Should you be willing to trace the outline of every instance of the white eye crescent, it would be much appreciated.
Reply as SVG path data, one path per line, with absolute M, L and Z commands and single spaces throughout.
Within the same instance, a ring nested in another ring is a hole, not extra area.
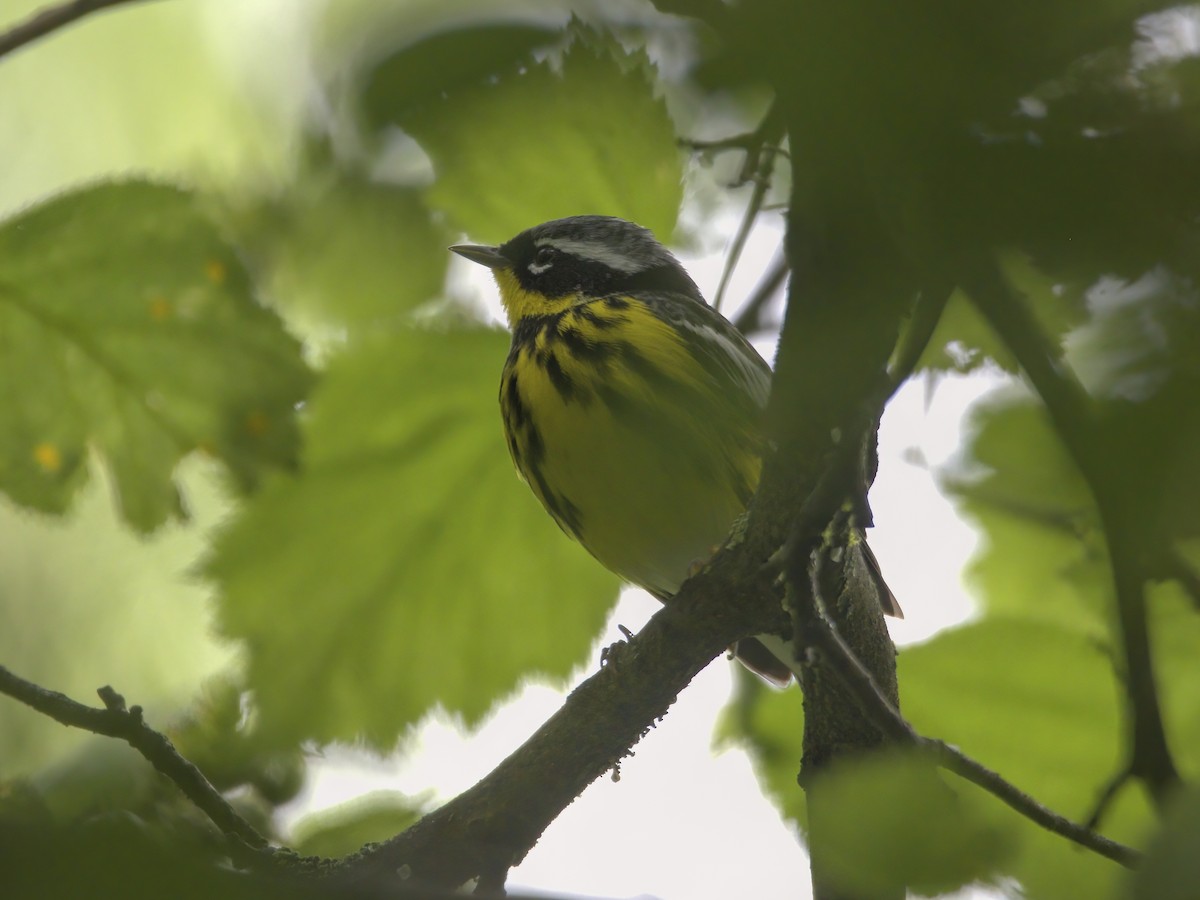
M 533 260 L 528 267 L 529 271 L 534 274 L 539 274 L 550 268 L 557 254 L 553 247 L 543 246 L 537 249 Z

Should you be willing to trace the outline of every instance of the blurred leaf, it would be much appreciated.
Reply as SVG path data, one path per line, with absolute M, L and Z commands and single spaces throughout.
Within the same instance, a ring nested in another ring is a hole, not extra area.
M 1200 408 L 1194 400 L 1200 388 L 1200 328 L 1197 324 L 1195 288 L 1186 280 L 1161 267 L 1132 282 L 1102 278 L 1086 293 L 1093 316 L 1068 339 L 1068 361 L 1095 400 L 1097 435 L 1088 445 L 1108 499 L 1121 521 L 1135 524 L 1152 577 L 1179 577 L 1171 556 L 1180 552 L 1180 542 L 1200 534 L 1200 472 L 1193 463 L 1200 454 Z M 1044 412 L 1033 398 L 1007 390 L 978 405 L 972 415 L 972 437 L 961 457 L 941 472 L 942 487 L 957 498 L 961 511 L 977 521 L 987 538 L 971 570 L 988 608 L 1055 617 L 1063 624 L 1093 630 L 1104 627 L 1113 599 L 1104 537 L 1091 494 Z
M 265 749 L 257 738 L 254 721 L 244 708 L 243 693 L 232 679 L 225 677 L 211 680 L 182 719 L 165 731 L 180 754 L 198 767 L 217 790 L 227 792 L 246 787 L 252 788 L 267 807 L 279 806 L 294 799 L 302 787 L 306 768 L 306 759 L 298 746 L 279 750 Z
M 1109 659 L 1095 641 L 1068 628 L 1016 619 L 995 618 L 939 634 L 926 644 L 903 649 L 898 660 L 904 714 L 922 734 L 956 745 L 1049 807 L 1077 820 L 1086 817 L 1102 786 L 1119 768 L 1121 749 L 1117 687 Z M 889 777 L 891 763 L 884 762 L 860 776 L 847 769 L 840 789 L 866 798 L 852 802 L 834 794 L 848 818 L 834 822 L 834 834 L 844 837 L 848 864 L 864 868 L 861 878 L 908 879 L 928 890 L 945 890 L 960 882 L 1002 873 L 1018 878 L 1030 897 L 1104 896 L 1119 867 L 1040 829 L 976 787 L 944 773 L 953 792 L 918 774 Z M 765 789 L 789 818 L 802 823 L 820 814 L 811 797 L 807 811 L 795 779 L 802 752 L 800 693 L 756 686 L 745 692 L 725 711 L 721 737 L 745 742 Z M 1121 793 L 1105 822 L 1105 834 L 1135 844 L 1151 815 L 1140 792 L 1133 789 Z M 1200 687 L 1194 672 L 1167 694 L 1167 706 L 1176 721 L 1196 716 Z M 1173 641 L 1165 619 L 1157 643 L 1181 670 L 1185 663 L 1184 647 L 1195 647 L 1200 619 Z M 909 810 L 923 809 L 930 803 L 941 811 L 914 814 L 908 827 L 897 820 Z M 961 828 L 962 845 L 940 831 L 949 822 L 951 835 Z M 1192 739 L 1193 727 L 1178 733 L 1178 745 Z M 910 838 L 928 847 L 928 852 L 905 846 Z M 871 847 L 871 865 L 863 865 L 863 847 Z M 938 856 L 941 842 L 955 849 L 945 857 Z M 996 846 L 987 846 L 996 829 Z M 858 889 L 883 889 L 857 883 Z
M 301 85 L 298 75 L 303 42 L 289 38 L 289 16 L 260 17 L 250 4 L 232 4 L 215 17 L 210 5 L 187 3 L 126 3 L 115 13 L 90 16 L 78 26 L 65 28 L 17 53 L 5 57 L 0 69 L 0 146 L 7 148 L 0 183 L 0 216 L 70 186 L 133 172 L 180 174 L 209 183 L 243 173 L 249 162 L 260 171 L 276 172 L 288 165 Z M 7 26 L 49 5 L 43 0 L 3 0 L 0 11 Z M 245 63 L 251 57 L 258 78 L 252 81 Z
M 1130 280 L 1104 275 L 1087 290 L 1091 317 L 1070 342 L 1070 359 L 1091 392 L 1105 398 L 1140 402 L 1161 390 L 1172 377 L 1194 381 L 1200 378 L 1200 364 L 1195 353 L 1200 342 L 1200 329 L 1195 312 L 1200 295 L 1191 279 L 1160 265 Z
M 1132 900 L 1195 900 L 1200 879 L 1200 855 L 1196 851 L 1200 844 L 1200 789 L 1194 786 L 1185 789 L 1175 796 L 1160 827 L 1150 840 L 1145 859 L 1128 881 L 1124 895 Z
M 305 895 L 293 879 L 272 879 L 249 875 L 228 865 L 226 849 L 216 842 L 166 840 L 154 823 L 147 823 L 134 816 L 109 816 L 81 825 L 58 827 L 0 824 L 0 868 L 5 874 L 5 900 L 43 900 L 48 897 L 75 898 L 120 898 L 124 900 L 153 900 L 167 896 L 175 900 L 292 900 Z
M 171 522 L 148 537 L 140 537 L 123 527 L 112 502 L 113 482 L 102 468 L 81 493 L 69 516 L 35 516 L 0 497 L 0 638 L 0 660 L 20 676 L 65 693 L 82 702 L 96 703 L 95 689 L 110 683 L 132 702 L 144 706 L 148 720 L 166 725 L 189 703 L 201 681 L 232 663 L 232 649 L 213 638 L 208 588 L 187 574 L 205 548 L 207 531 L 229 513 L 230 495 L 217 463 L 195 454 L 183 462 L 177 473 L 193 515 L 187 526 Z M 14 702 L 0 702 L 0 779 L 36 773 L 76 752 L 88 737 L 83 731 L 68 729 Z
M 917 370 L 954 371 L 964 373 L 974 371 L 990 361 L 1006 372 L 1017 373 L 1018 366 L 1014 356 L 998 337 L 967 296 L 960 291 L 954 291 L 918 365 Z M 1054 281 L 1039 270 L 1023 254 L 1010 252 L 998 255 L 1000 266 L 1011 286 L 1021 294 L 1045 334 L 1054 342 L 1060 342 L 1071 329 L 1083 322 L 1085 315 L 1084 295 L 1082 291 Z
M 960 290 L 952 293 L 928 343 L 918 362 L 917 371 L 951 371 L 965 374 L 983 368 L 989 360 L 1006 372 L 1015 372 L 1018 367 L 1015 360 L 971 302 Z
M 414 107 L 437 101 L 440 95 L 472 86 L 499 72 L 513 70 L 520 62 L 531 58 L 532 51 L 560 39 L 561 29 L 521 23 L 503 22 L 468 23 L 450 30 L 426 36 L 391 54 L 376 64 L 368 74 L 363 87 L 362 103 L 368 126 L 377 129 L 400 120 L 407 111 Z
M 143 813 L 153 805 L 157 790 L 165 785 L 161 778 L 139 753 L 126 744 L 106 737 L 87 735 L 86 740 L 75 753 L 59 762 L 40 771 L 28 780 L 58 824 L 81 821 L 94 816 L 137 810 Z
M 1200 668 L 1196 664 L 1196 651 L 1200 644 L 1200 618 L 1195 599 L 1185 596 L 1176 583 L 1153 585 L 1147 593 L 1156 673 L 1169 741 L 1178 764 L 1186 771 L 1200 769 Z
M 737 689 L 734 697 L 722 712 L 717 726 L 715 739 L 719 748 L 729 744 L 746 748 L 763 789 L 786 817 L 802 827 L 806 827 L 807 815 L 805 796 L 797 781 L 802 756 L 801 737 L 803 733 L 803 695 L 799 689 L 778 690 L 767 686 L 759 678 L 735 666 L 733 675 L 737 680 Z
M 452 237 L 434 223 L 417 190 L 371 181 L 359 175 L 312 172 L 300 176 L 285 192 L 244 203 L 234 214 L 241 238 L 258 266 L 265 270 L 271 293 L 285 310 L 302 312 L 332 326 L 357 328 L 387 326 L 441 293 L 449 258 L 446 248 Z
M 164 186 L 135 181 L 103 184 L 58 197 L 0 225 L 0 362 L 19 391 L 8 391 L 0 401 L 0 487 L 17 502 L 49 512 L 65 511 L 85 479 L 85 447 L 97 446 L 113 471 L 120 506 L 127 523 L 146 533 L 185 511 L 172 473 L 182 456 L 200 447 L 222 459 L 245 488 L 254 484 L 264 469 L 291 463 L 296 451 L 294 408 L 311 382 L 297 345 L 273 314 L 254 303 L 244 272 L 190 193 Z
M 634 220 L 663 236 L 671 235 L 682 198 L 683 160 L 664 100 L 655 96 L 655 72 L 643 53 L 626 54 L 616 43 L 585 32 L 564 54 L 558 71 L 548 62 L 534 62 L 458 91 L 401 116 L 401 125 L 421 144 L 433 161 L 436 179 L 429 191 L 430 204 L 446 212 L 455 226 L 479 239 L 499 242 L 543 220 L 580 213 L 612 214 Z
M 1106 621 L 1111 602 L 1111 584 L 1107 556 L 1090 493 L 1048 422 L 1045 411 L 1024 393 L 1005 391 L 976 406 L 970 418 L 973 435 L 965 452 L 939 474 L 942 488 L 955 498 L 961 513 L 975 520 L 986 538 L 970 569 L 971 580 L 977 585 L 979 598 L 990 611 L 1034 615 L 1083 631 L 1098 632 Z
M 923 734 L 955 744 L 1053 806 L 1082 808 L 1092 799 L 1092 790 L 1116 769 L 1120 747 L 1114 739 L 1120 725 L 1115 678 L 1108 657 L 1091 639 L 1057 626 L 1006 618 L 993 618 L 944 632 L 925 644 L 907 648 L 898 656 L 905 715 Z
M 1015 850 L 1013 829 L 1001 827 L 971 793 L 957 794 L 942 780 L 931 762 L 916 753 L 895 752 L 870 755 L 836 764 L 814 779 L 808 790 L 810 814 L 815 824 L 809 834 L 810 852 L 820 863 L 825 877 L 852 896 L 884 895 L 907 888 L 921 894 L 943 893 L 995 875 L 999 866 L 1011 859 Z
M 561 678 L 583 659 L 616 593 L 616 581 L 559 531 L 515 475 L 501 436 L 495 387 L 509 341 L 502 332 L 480 330 L 402 331 L 354 343 L 334 359 L 311 405 L 305 476 L 273 481 L 219 537 L 208 569 L 223 589 L 219 613 L 225 633 L 245 641 L 249 677 L 266 739 L 287 744 L 308 736 L 323 741 L 364 736 L 377 747 L 388 749 L 402 730 L 438 702 L 474 722 L 525 676 L 542 673 Z
M 31 821 L 30 816 L 63 824 L 101 817 L 128 816 L 154 826 L 164 838 L 210 841 L 214 835 L 212 822 L 167 778 L 161 775 L 142 755 L 121 741 L 80 731 L 82 738 L 74 752 L 38 769 L 35 773 L 16 783 L 15 803 L 0 796 L 0 820 Z M 231 696 L 237 706 L 237 693 L 209 688 L 196 707 L 176 722 L 151 714 L 147 724 L 166 735 L 185 759 L 196 765 L 219 791 L 228 795 L 231 803 L 265 835 L 274 832 L 273 811 L 298 793 L 305 773 L 305 758 L 298 748 L 272 752 L 264 750 L 238 716 L 232 719 L 222 701 Z
M 1164 267 L 1157 267 L 1133 281 L 1101 278 L 1088 293 L 1093 319 L 1072 338 L 1070 358 L 1090 392 L 1098 399 L 1101 429 L 1096 449 L 1106 467 L 1109 493 L 1121 504 L 1120 516 L 1127 522 L 1136 522 L 1152 553 L 1180 539 L 1200 536 L 1200 472 L 1194 463 L 1200 454 L 1200 406 L 1194 401 L 1200 389 L 1200 320 L 1196 313 L 1200 300 L 1194 281 Z
M 422 804 L 397 792 L 377 791 L 325 810 L 307 816 L 296 825 L 290 846 L 304 856 L 338 857 L 357 851 L 367 843 L 383 841 L 401 832 L 420 817 Z
M 924 645 L 906 649 L 898 659 L 904 714 L 921 733 L 954 744 L 1050 808 L 1078 821 L 1086 817 L 1106 781 L 1116 773 L 1121 762 L 1121 719 L 1114 673 L 1105 652 L 1090 639 L 1070 629 L 1030 621 L 994 618 L 942 633 Z M 1030 897 L 1105 896 L 1119 870 L 1116 864 L 1087 852 L 1008 811 L 1011 826 L 1020 829 L 1021 853 L 1003 869 L 1020 881 Z M 1151 815 L 1139 790 L 1123 792 L 1105 820 L 1104 832 L 1117 840 L 1136 844 Z
M 892 251 L 916 268 L 920 282 L 960 282 L 963 269 L 998 248 L 1017 248 L 1057 282 L 1082 286 L 1106 271 L 1129 277 L 1165 261 L 1196 272 L 1200 180 L 1193 177 L 1200 127 L 1196 104 L 1179 105 L 1179 90 L 1150 89 L 1141 81 L 1133 47 L 1140 16 L 1164 9 L 1162 4 L 1133 0 L 1093 4 L 1014 2 L 959 3 L 925 0 L 901 8 L 848 2 L 820 8 L 778 0 L 747 0 L 722 23 L 727 78 L 763 80 L 777 87 L 781 104 L 797 124 L 789 129 L 790 156 L 797 161 L 791 218 L 830 233 L 836 222 L 853 222 L 847 244 L 868 246 L 848 264 L 858 269 L 886 264 Z M 1194 27 L 1183 10 L 1175 10 L 1181 36 Z

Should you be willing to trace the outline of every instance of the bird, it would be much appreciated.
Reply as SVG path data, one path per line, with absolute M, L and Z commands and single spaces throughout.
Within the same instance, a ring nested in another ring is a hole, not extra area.
M 506 442 L 516 470 L 560 528 L 612 572 L 666 602 L 724 540 L 756 490 L 768 444 L 763 423 L 772 377 L 770 366 L 733 324 L 708 304 L 685 268 L 649 229 L 625 219 L 600 215 L 577 215 L 537 224 L 500 245 L 456 244 L 449 250 L 492 271 L 512 334 L 511 345 L 501 373 L 499 399 Z M 798 672 L 789 643 L 772 635 L 738 641 L 733 655 L 768 681 L 784 686 Z M 900 606 L 879 577 L 881 602 L 888 615 L 902 616 Z M 875 574 L 879 567 L 864 542 L 859 542 Z

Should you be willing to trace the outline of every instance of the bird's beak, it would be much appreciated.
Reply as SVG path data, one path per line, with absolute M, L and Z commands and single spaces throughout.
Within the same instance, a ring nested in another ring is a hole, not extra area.
M 461 244 L 450 246 L 449 250 L 467 259 L 493 269 L 503 268 L 510 265 L 510 261 L 502 255 L 498 247 L 482 245 Z

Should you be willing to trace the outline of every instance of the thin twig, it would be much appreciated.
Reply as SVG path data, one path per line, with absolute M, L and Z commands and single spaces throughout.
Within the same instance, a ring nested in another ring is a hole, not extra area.
M 787 277 L 789 270 L 785 254 L 781 246 L 776 251 L 766 270 L 747 301 L 733 320 L 735 327 L 744 334 L 750 335 L 763 329 L 762 314 L 767 303 L 777 294 Z
M 1087 825 L 1081 825 L 1049 809 L 993 771 L 944 742 L 921 737 L 919 748 L 932 752 L 939 765 L 983 789 L 1041 827 L 1130 869 L 1136 868 L 1141 863 L 1142 853 L 1136 849 L 1112 840 L 1100 834 Z
M 1098 827 L 1111 804 L 1122 787 L 1129 782 L 1132 774 L 1128 769 L 1124 768 L 1111 777 L 1100 792 L 1092 811 L 1085 823 L 1086 827 L 1094 829 Z
M 74 0 L 40 10 L 0 35 L 0 58 L 5 55 L 95 12 L 120 5 L 138 2 L 146 2 L 146 0 Z
M 794 586 L 800 578 L 807 592 L 790 591 L 790 610 L 796 618 L 796 638 L 804 643 L 805 657 L 813 659 L 833 674 L 851 695 L 862 712 L 880 732 L 899 744 L 910 745 L 930 754 L 939 766 L 960 776 L 991 794 L 1039 826 L 1128 868 L 1135 868 L 1142 858 L 1139 851 L 1105 837 L 1086 825 L 1080 825 L 1046 807 L 993 771 L 945 742 L 921 736 L 886 698 L 867 669 L 855 656 L 821 611 L 819 564 L 820 554 L 811 552 L 815 548 L 810 541 L 807 554 L 802 552 L 788 562 L 789 583 Z
M 755 133 L 756 143 L 748 148 L 741 172 L 735 187 L 749 182 L 753 184 L 750 197 L 726 259 L 713 304 L 716 309 L 720 310 L 730 280 L 743 252 L 751 232 L 760 212 L 770 185 L 772 171 L 777 156 L 781 151 L 783 136 L 782 121 L 774 104 L 767 112 Z
M 47 689 L 19 677 L 0 665 L 0 693 L 6 694 L 62 724 L 126 741 L 160 772 L 172 782 L 226 835 L 236 838 L 253 850 L 265 850 L 268 846 L 266 839 L 237 813 L 225 799 L 208 781 L 196 766 L 181 756 L 167 737 L 146 725 L 140 705 L 126 708 L 124 698 L 110 687 L 102 687 L 97 692 L 105 704 L 104 710 L 83 705 L 61 693 Z
M 1046 336 L 1016 290 L 1011 287 L 993 260 L 980 261 L 966 286 L 973 303 L 1013 353 L 1042 400 L 1058 434 L 1094 498 L 1106 540 L 1117 601 L 1118 622 L 1125 667 L 1125 686 L 1130 729 L 1129 772 L 1145 782 L 1160 811 L 1181 780 L 1167 743 L 1154 672 L 1147 621 L 1145 587 L 1149 575 L 1142 562 L 1142 541 L 1109 480 L 1112 474 L 1102 455 L 1107 444 L 1097 426 L 1093 403 L 1053 343 Z
M 753 188 L 742 218 L 726 257 L 718 287 L 712 304 L 714 308 L 720 311 L 729 282 L 745 247 L 769 185 L 769 179 L 765 177 L 753 178 Z
M 681 139 L 680 144 L 694 151 L 709 152 L 738 149 L 744 151 L 745 155 L 740 172 L 732 186 L 736 188 L 749 182 L 754 186 L 729 251 L 712 305 L 720 311 L 731 275 L 737 265 L 758 215 L 761 211 L 770 183 L 772 168 L 777 157 L 782 153 L 783 121 L 777 104 L 772 104 L 760 122 L 752 131 L 716 140 Z
M 1047 808 L 991 770 L 942 741 L 923 737 L 913 728 L 879 688 L 869 670 L 848 647 L 824 611 L 820 585 L 820 551 L 827 528 L 839 504 L 856 492 L 859 473 L 859 450 L 877 416 L 877 404 L 893 390 L 894 378 L 887 376 L 875 391 L 876 396 L 847 421 L 840 443 L 825 472 L 796 517 L 786 546 L 773 560 L 782 563 L 789 585 L 787 609 L 793 620 L 795 641 L 804 658 L 814 660 L 830 670 L 851 696 L 865 717 L 881 734 L 900 744 L 913 745 L 932 754 L 938 765 L 977 785 L 1038 825 L 1129 868 L 1136 866 L 1140 859 L 1139 851 L 1114 841 Z M 909 356 L 919 356 L 922 350 L 910 350 Z

